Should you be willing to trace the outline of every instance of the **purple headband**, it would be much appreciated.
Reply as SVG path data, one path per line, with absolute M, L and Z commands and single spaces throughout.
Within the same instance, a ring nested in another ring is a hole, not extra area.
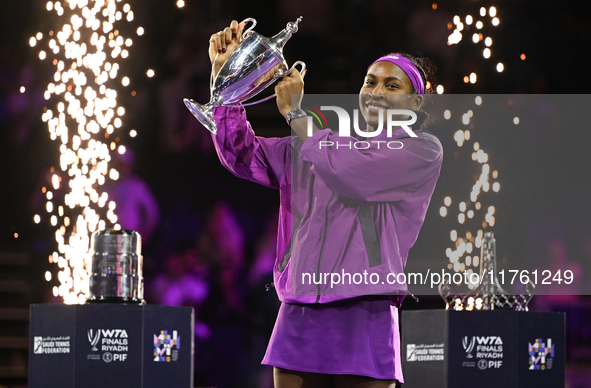
M 405 57 L 401 55 L 388 55 L 380 58 L 373 62 L 370 67 L 377 62 L 382 61 L 388 61 L 398 66 L 406 73 L 410 80 L 417 93 L 422 95 L 425 91 L 424 85 L 419 71 L 413 62 Z

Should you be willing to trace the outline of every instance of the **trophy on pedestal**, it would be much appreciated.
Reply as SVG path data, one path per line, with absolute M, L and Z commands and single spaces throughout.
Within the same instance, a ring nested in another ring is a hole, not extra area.
M 90 295 L 87 303 L 117 303 L 140 304 L 144 303 L 142 266 L 143 260 L 141 253 L 141 238 L 138 232 L 127 230 L 105 230 L 93 233 L 91 239 L 92 267 L 89 281 Z
M 474 310 L 494 310 L 495 308 L 506 308 L 513 309 L 517 311 L 528 311 L 528 304 L 532 298 L 535 291 L 536 286 L 530 279 L 524 284 L 525 288 L 521 293 L 514 295 L 504 290 L 497 278 L 496 240 L 493 232 L 485 232 L 481 247 L 479 279 L 481 279 L 480 283 L 469 283 L 470 289 L 468 292 L 452 289 L 452 284 L 446 282 L 445 279 L 439 284 L 438 289 L 440 295 L 444 300 L 446 304 L 446 309 L 471 311 Z

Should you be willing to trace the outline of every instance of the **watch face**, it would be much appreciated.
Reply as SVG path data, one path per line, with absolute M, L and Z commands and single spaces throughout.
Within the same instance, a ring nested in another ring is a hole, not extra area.
M 306 112 L 301 109 L 294 109 L 290 111 L 287 116 L 288 121 L 290 121 L 296 118 L 298 118 L 306 116 Z

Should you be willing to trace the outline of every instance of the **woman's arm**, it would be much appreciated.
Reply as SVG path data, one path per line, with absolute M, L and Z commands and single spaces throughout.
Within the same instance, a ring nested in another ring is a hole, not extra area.
M 245 111 L 243 107 L 215 107 L 213 114 L 218 130 L 216 135 L 212 134 L 215 148 L 222 164 L 231 172 L 238 177 L 250 180 L 263 185 L 279 189 L 279 182 L 291 163 L 291 137 L 277 138 L 263 138 L 255 136 L 250 124 L 247 120 Z
M 221 162 L 226 168 L 238 177 L 246 179 L 271 187 L 278 188 L 279 182 L 290 162 L 290 145 L 289 138 L 262 138 L 255 136 L 251 126 L 247 120 L 245 111 L 243 107 L 222 107 L 214 107 L 213 116 L 218 130 L 216 135 L 211 134 L 215 147 Z M 209 41 L 209 56 L 213 66 L 211 76 L 215 77 L 223 65 L 242 42 L 242 34 L 245 24 L 233 20 L 229 27 L 212 35 Z

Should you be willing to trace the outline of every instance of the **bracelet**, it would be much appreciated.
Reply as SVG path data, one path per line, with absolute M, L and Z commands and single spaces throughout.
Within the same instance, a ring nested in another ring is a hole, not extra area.
M 303 110 L 299 108 L 295 108 L 295 109 L 290 110 L 286 117 L 286 120 L 289 126 L 291 126 L 291 120 L 307 116 L 306 112 Z

